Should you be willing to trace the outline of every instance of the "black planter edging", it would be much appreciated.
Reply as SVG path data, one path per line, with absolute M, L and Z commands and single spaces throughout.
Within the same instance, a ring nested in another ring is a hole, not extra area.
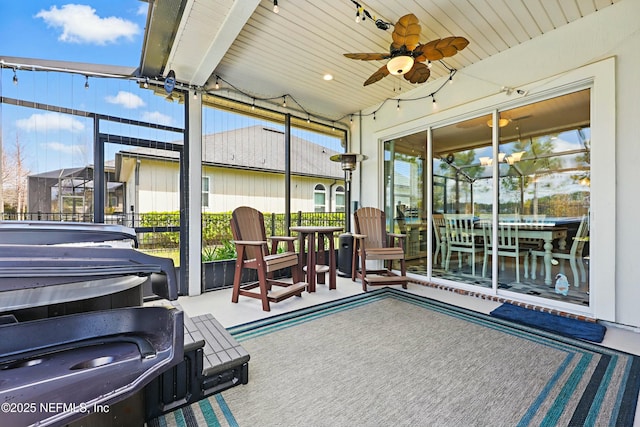
M 202 275 L 202 292 L 209 290 L 223 287 L 230 282 L 233 283 L 233 279 L 235 262 L 231 260 L 227 260 L 223 261 L 214 261 L 202 263 L 201 271 Z
M 225 260 L 207 262 L 202 264 L 202 288 L 203 292 L 221 289 L 232 286 L 233 284 L 235 272 L 235 259 Z M 241 279 L 241 283 L 253 282 L 257 280 L 257 271 L 249 269 L 243 269 Z M 278 279 L 286 277 L 291 277 L 290 267 L 279 271 L 274 274 L 274 278 Z

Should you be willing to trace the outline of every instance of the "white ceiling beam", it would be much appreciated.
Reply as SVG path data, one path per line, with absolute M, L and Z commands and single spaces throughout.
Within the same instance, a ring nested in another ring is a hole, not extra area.
M 193 75 L 188 78 L 189 83 L 198 86 L 204 86 L 213 71 L 222 59 L 260 3 L 261 0 L 236 0 L 226 16 L 225 20 L 218 30 L 216 35 L 211 41 L 202 54 L 200 63 L 196 65 Z M 185 11 L 182 19 L 188 19 L 189 14 Z M 193 8 L 193 2 L 189 5 Z M 170 55 L 169 64 L 172 58 Z

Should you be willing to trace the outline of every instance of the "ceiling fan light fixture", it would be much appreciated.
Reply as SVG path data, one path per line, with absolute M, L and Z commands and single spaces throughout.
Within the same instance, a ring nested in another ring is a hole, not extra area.
M 387 66 L 388 71 L 393 75 L 404 75 L 413 67 L 414 63 L 414 58 L 410 56 L 403 55 L 394 57 L 388 61 Z
M 510 122 L 510 120 L 505 118 L 500 118 L 498 121 L 498 127 L 501 128 L 507 126 Z M 492 119 L 491 119 L 487 121 L 487 124 L 489 127 L 493 127 L 493 123 Z

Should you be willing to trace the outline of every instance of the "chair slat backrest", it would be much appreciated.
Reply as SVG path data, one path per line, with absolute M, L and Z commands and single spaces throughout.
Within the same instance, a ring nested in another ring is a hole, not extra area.
M 497 240 L 499 250 L 506 250 L 517 251 L 519 248 L 518 223 L 499 222 Z M 493 226 L 491 221 L 483 221 L 482 224 L 485 246 L 488 250 L 492 250 L 493 234 Z
M 434 234 L 436 238 L 436 244 L 439 246 L 442 240 L 441 233 L 441 229 L 442 227 L 446 227 L 446 224 L 445 219 L 443 214 L 433 214 L 432 218 L 434 230 Z
M 499 223 L 498 236 L 498 247 L 501 249 L 518 250 L 519 248 L 518 224 Z
M 386 227 L 385 213 L 380 209 L 369 207 L 364 207 L 354 211 L 354 221 L 356 234 L 362 234 L 367 236 L 365 239 L 365 247 L 370 248 L 382 248 L 388 246 L 388 241 Z
M 460 214 L 444 214 L 446 230 L 447 243 L 454 246 L 458 246 L 475 247 L 475 239 L 476 233 L 474 229 L 474 218 L 472 215 Z
M 231 225 L 232 233 L 234 240 L 255 241 L 266 241 L 266 234 L 263 214 L 259 211 L 250 207 L 243 206 L 235 209 L 232 214 Z M 263 256 L 257 247 L 247 247 L 246 260 Z M 265 243 L 264 253 L 268 253 L 267 248 Z
M 588 240 L 589 232 L 588 216 L 584 215 L 581 220 L 580 224 L 575 237 L 572 243 L 571 252 L 572 255 L 580 257 L 582 256 L 583 250 L 585 245 Z

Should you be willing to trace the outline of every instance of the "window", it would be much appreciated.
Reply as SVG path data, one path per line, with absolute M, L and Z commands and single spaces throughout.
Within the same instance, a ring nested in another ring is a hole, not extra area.
M 335 190 L 335 211 L 338 212 L 345 212 L 345 191 L 343 186 L 337 186 Z
M 326 212 L 326 188 L 321 184 L 317 184 L 314 188 L 314 212 Z
M 209 207 L 209 184 L 210 178 L 208 177 L 202 177 L 202 207 L 204 208 Z

